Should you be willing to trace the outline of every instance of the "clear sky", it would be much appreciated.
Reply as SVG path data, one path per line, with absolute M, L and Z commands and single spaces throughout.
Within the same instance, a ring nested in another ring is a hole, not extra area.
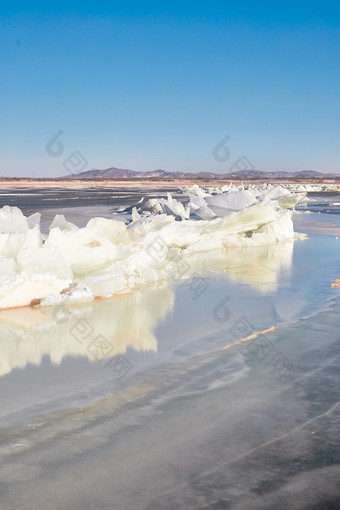
M 1 81 L 0 176 L 59 176 L 67 174 L 63 164 L 76 150 L 85 161 L 85 169 L 115 167 L 139 170 L 201 171 L 226 172 L 239 157 L 246 156 L 255 168 L 266 171 L 310 169 L 325 172 L 340 172 L 340 2 L 330 1 L 232 1 L 78 2 L 32 2 L 0 6 Z M 216 161 L 214 147 L 227 135 L 227 151 Z M 60 145 L 47 145 L 58 131 Z

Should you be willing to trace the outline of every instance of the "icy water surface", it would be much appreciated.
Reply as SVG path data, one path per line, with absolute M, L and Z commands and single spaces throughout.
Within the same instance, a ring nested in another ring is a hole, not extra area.
M 0 508 L 5 509 L 150 509 L 340 509 L 340 447 L 339 443 L 340 383 L 339 290 L 329 285 L 340 273 L 340 242 L 337 238 L 340 218 L 336 213 L 296 214 L 296 230 L 310 234 L 307 240 L 258 249 L 236 248 L 191 259 L 186 281 L 167 283 L 113 299 L 65 309 L 25 309 L 0 312 L 0 435 Z M 87 216 L 99 208 L 109 216 L 119 201 L 106 204 L 96 203 L 87 208 Z M 75 220 L 79 210 L 73 218 L 71 206 L 66 219 Z M 325 217 L 334 228 L 325 231 Z

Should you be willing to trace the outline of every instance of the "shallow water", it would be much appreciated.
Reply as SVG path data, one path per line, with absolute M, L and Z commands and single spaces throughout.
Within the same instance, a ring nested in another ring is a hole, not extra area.
M 338 215 L 313 213 L 295 215 L 296 230 L 310 234 L 308 239 L 260 249 L 230 248 L 224 252 L 195 257 L 190 261 L 187 280 L 167 283 L 114 299 L 60 309 L 0 311 L 0 423 L 1 441 L 0 496 L 2 509 L 64 508 L 171 509 L 335 508 L 340 499 L 339 399 L 340 347 L 338 310 L 340 289 L 330 288 L 330 282 L 340 275 L 339 242 L 336 233 L 340 220 Z M 334 233 L 325 233 L 322 218 L 335 225 Z M 88 214 L 100 207 L 110 215 L 112 206 L 95 204 Z M 271 332 L 243 341 L 250 334 L 272 328 Z M 66 219 L 74 220 L 71 208 Z

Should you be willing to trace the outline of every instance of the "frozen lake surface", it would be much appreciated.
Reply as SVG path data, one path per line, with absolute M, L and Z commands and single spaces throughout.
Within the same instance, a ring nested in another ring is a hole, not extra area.
M 329 287 L 340 273 L 340 216 L 337 209 L 340 198 L 314 195 L 307 207 L 312 213 L 298 212 L 294 218 L 296 231 L 308 233 L 309 239 L 256 248 L 230 248 L 226 251 L 192 258 L 190 265 L 191 278 L 183 282 L 164 282 L 131 295 L 60 309 L 27 309 L 0 311 L 0 457 L 0 509 L 25 509 L 152 509 L 335 509 L 340 507 L 340 376 L 339 289 Z M 63 190 L 27 191 L 10 199 L 26 213 L 40 211 L 46 224 L 56 212 L 65 214 L 67 219 L 81 225 L 96 214 L 108 217 L 121 205 L 135 202 L 140 190 L 106 190 L 99 192 L 83 189 L 66 196 Z M 8 203 L 8 195 L 0 196 L 1 205 Z M 149 190 L 152 197 L 166 191 Z

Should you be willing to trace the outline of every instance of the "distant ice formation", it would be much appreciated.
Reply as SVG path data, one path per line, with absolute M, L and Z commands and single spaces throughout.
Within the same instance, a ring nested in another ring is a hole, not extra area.
M 176 278 L 186 278 L 188 263 L 192 255 L 233 246 L 244 247 L 257 247 L 294 239 L 292 208 L 305 197 L 305 193 L 293 193 L 281 186 L 252 187 L 248 189 L 231 187 L 204 191 L 197 186 L 184 189 L 190 199 L 185 205 L 168 194 L 168 199 L 144 199 L 133 207 L 130 221 L 125 225 L 118 216 L 112 219 L 92 218 L 83 229 L 67 221 L 63 215 L 57 215 L 51 223 L 48 236 L 42 234 L 40 228 L 40 217 L 38 213 L 25 217 L 19 208 L 6 206 L 0 209 L 0 309 L 5 309 L 36 304 L 43 306 L 54 306 L 62 303 L 89 302 L 96 298 L 107 298 L 119 293 L 125 293 L 149 283 Z

